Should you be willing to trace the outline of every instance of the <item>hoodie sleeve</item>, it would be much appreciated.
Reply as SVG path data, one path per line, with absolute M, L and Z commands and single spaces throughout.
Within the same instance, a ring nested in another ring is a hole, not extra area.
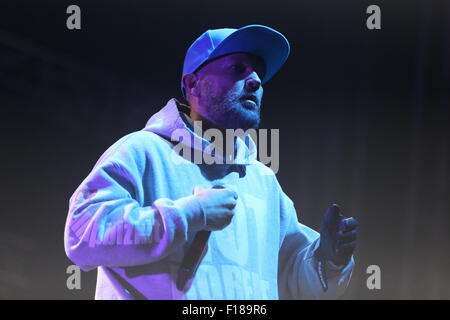
M 189 196 L 175 200 L 165 198 L 161 198 L 148 205 L 143 205 L 142 175 L 144 170 L 149 170 L 145 161 L 145 153 L 133 144 L 121 142 L 112 146 L 99 160 L 92 171 L 76 190 L 69 201 L 69 210 L 64 233 L 65 250 L 68 257 L 85 271 L 101 266 L 121 267 L 145 264 L 162 259 L 187 240 L 188 229 L 195 228 L 201 229 L 204 224 L 204 219 L 200 204 L 196 197 Z
M 286 194 L 282 193 L 281 204 L 282 225 L 285 225 L 279 256 L 279 276 L 278 278 L 280 299 L 335 299 L 342 295 L 347 287 L 354 267 L 353 257 L 348 265 L 340 269 L 327 265 L 325 269 L 329 289 L 325 292 L 322 288 L 319 276 L 317 261 L 313 253 L 318 249 L 320 238 L 320 234 L 312 229 L 298 222 L 296 211 L 292 202 Z

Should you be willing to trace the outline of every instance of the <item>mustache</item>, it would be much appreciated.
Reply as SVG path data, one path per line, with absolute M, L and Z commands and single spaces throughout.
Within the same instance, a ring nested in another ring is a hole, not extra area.
M 254 93 L 244 93 L 240 95 L 238 99 L 241 100 L 251 100 L 253 101 L 259 106 L 261 102 L 261 96 Z

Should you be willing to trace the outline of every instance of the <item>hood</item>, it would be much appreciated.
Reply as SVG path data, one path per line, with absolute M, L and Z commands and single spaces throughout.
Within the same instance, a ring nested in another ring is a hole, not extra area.
M 207 153 L 210 155 L 215 156 L 214 148 L 211 142 L 204 138 L 201 129 L 192 125 L 193 121 L 189 118 L 189 106 L 183 104 L 174 98 L 171 98 L 161 110 L 153 115 L 147 122 L 143 131 L 149 131 L 164 137 L 176 144 L 180 143 L 201 152 Z M 226 161 L 225 157 L 222 158 L 223 163 L 238 165 L 248 165 L 254 163 L 257 157 L 257 148 L 251 136 L 247 134 L 241 137 L 240 136 L 235 139 L 235 156 L 233 160 Z M 183 139 L 183 136 L 189 136 L 189 139 Z

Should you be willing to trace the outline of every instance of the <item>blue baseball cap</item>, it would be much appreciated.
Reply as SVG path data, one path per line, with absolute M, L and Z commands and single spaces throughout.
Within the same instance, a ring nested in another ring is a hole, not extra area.
M 194 41 L 187 51 L 184 62 L 181 80 L 181 90 L 184 97 L 185 97 L 182 79 L 185 74 L 193 73 L 212 59 L 228 54 L 242 52 L 250 53 L 261 57 L 265 63 L 265 73 L 261 81 L 264 85 L 281 67 L 287 59 L 290 51 L 290 46 L 288 41 L 284 35 L 277 31 L 269 27 L 261 25 L 249 25 L 238 29 L 226 28 L 220 29 L 208 30 Z

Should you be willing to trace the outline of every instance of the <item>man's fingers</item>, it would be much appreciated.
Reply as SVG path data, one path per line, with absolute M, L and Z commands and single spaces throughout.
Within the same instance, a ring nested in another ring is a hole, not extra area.
M 196 186 L 193 191 L 193 194 L 196 195 L 202 190 L 204 189 L 200 186 Z
M 232 210 L 236 207 L 237 203 L 237 200 L 233 199 L 230 201 L 226 204 L 225 203 L 225 207 Z
M 334 204 L 330 206 L 325 214 L 323 223 L 325 228 L 328 232 L 333 233 L 337 231 L 339 223 L 342 217 L 340 213 L 340 207 L 336 204 Z
M 221 189 L 230 195 L 236 200 L 238 199 L 238 193 L 236 191 L 235 187 L 230 185 L 215 185 L 211 188 L 217 189 Z
M 327 214 L 336 215 L 340 212 L 340 208 L 339 205 L 335 204 L 331 205 L 328 209 Z
M 341 223 L 342 223 L 343 229 L 340 231 L 347 232 L 356 229 L 358 225 L 358 223 L 356 219 L 352 217 L 344 219 L 343 219 Z
M 230 192 L 232 197 L 237 200 L 238 198 L 238 194 L 236 186 L 230 184 L 226 184 L 225 186 L 225 190 L 228 192 Z
M 354 242 L 344 243 L 339 244 L 338 248 L 338 252 L 341 253 L 352 253 L 356 247 L 356 241 L 352 241 Z
M 228 189 L 225 190 L 229 193 L 229 195 L 235 199 L 236 200 L 238 199 L 238 195 L 236 191 Z
M 224 193 L 228 199 L 227 198 L 227 203 L 223 206 L 225 207 L 231 210 L 232 210 L 236 207 L 237 203 L 238 195 L 234 187 L 227 186 L 223 185 L 215 185 L 211 188 L 217 189 L 221 189 L 220 191 Z
M 351 242 L 356 241 L 357 235 L 357 231 L 355 230 L 350 230 L 352 231 L 343 232 L 341 231 L 337 233 L 337 239 L 342 242 L 347 243 Z

